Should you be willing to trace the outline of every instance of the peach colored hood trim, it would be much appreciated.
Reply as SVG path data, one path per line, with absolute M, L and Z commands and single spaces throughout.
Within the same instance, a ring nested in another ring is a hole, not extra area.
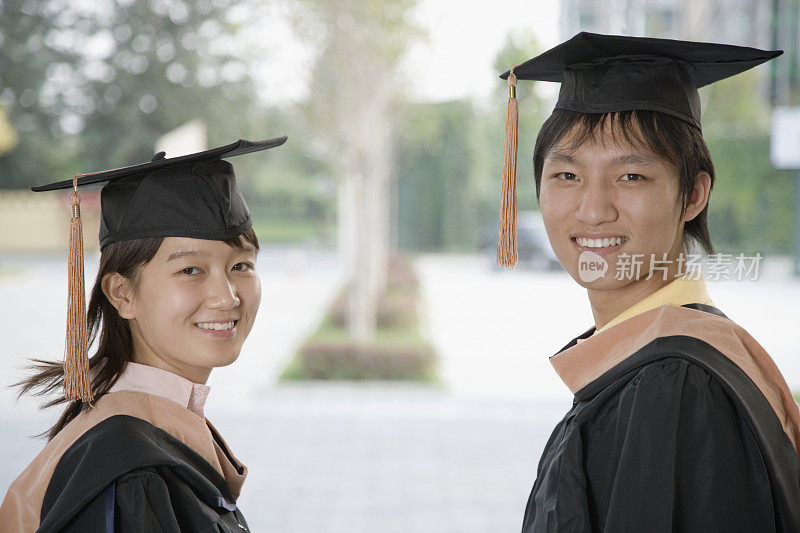
M 87 431 L 104 420 L 116 415 L 127 415 L 144 420 L 168 433 L 195 451 L 209 463 L 223 476 L 234 498 L 238 498 L 247 472 L 246 466 L 240 476 L 214 439 L 206 421 L 172 401 L 139 392 L 120 391 L 106 394 L 97 401 L 94 408 L 81 414 L 72 421 L 48 443 L 32 462 L 11 485 L 0 508 L 0 528 L 4 531 L 15 531 L 24 532 L 35 531 L 39 525 L 41 508 L 46 490 L 56 466 L 64 453 Z
M 762 347 L 742 328 L 730 320 L 703 311 L 671 305 L 663 305 L 630 318 L 606 330 L 598 332 L 576 345 L 569 348 L 550 358 L 551 363 L 565 384 L 575 393 L 657 338 L 678 335 L 691 336 L 704 341 L 726 356 L 747 374 L 760 390 L 768 401 L 799 456 L 798 443 L 800 439 L 800 410 L 776 364 Z

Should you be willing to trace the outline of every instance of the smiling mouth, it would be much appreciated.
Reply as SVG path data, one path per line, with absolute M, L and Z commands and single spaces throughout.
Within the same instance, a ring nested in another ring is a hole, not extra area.
M 225 331 L 233 329 L 238 322 L 238 320 L 232 320 L 234 321 L 222 322 L 201 322 L 193 324 L 200 329 L 218 331 Z
M 616 237 L 596 238 L 573 237 L 572 240 L 579 246 L 587 248 L 607 248 L 621 245 L 628 241 L 628 238 L 623 236 L 614 236 Z

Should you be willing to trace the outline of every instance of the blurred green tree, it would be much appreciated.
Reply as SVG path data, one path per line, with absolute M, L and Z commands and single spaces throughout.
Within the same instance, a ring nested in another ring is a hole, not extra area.
M 210 142 L 226 142 L 240 131 L 240 122 L 247 122 L 248 106 L 252 101 L 251 81 L 235 47 L 236 26 L 226 23 L 226 12 L 236 3 L 232 0 L 149 0 L 145 1 L 105 0 L 89 3 L 77 3 L 64 0 L 5 0 L 0 6 L 0 101 L 21 138 L 18 146 L 0 159 L 1 187 L 17 187 L 68 176 L 72 172 L 103 169 L 150 159 L 156 138 L 190 119 L 200 119 L 210 125 Z
M 347 327 L 350 340 L 366 343 L 374 338 L 378 300 L 386 290 L 389 250 L 390 182 L 395 168 L 394 129 L 396 112 L 403 95 L 403 84 L 398 71 L 398 65 L 408 45 L 420 33 L 408 17 L 416 0 L 305 0 L 296 4 L 296 27 L 305 38 L 315 40 L 321 51 L 314 64 L 311 85 L 311 97 L 306 109 L 309 123 L 315 124 L 312 142 L 337 184 L 337 212 L 338 244 L 346 263 L 349 279 L 348 314 Z
M 397 201 L 395 205 L 398 244 L 403 249 L 453 251 L 474 250 L 493 238 L 491 233 L 496 231 L 499 213 L 500 175 L 508 93 L 506 82 L 498 78 L 492 101 L 488 106 L 480 106 L 467 101 L 456 101 L 437 103 L 405 103 L 399 124 Z M 535 137 L 543 120 L 545 104 L 534 83 L 521 82 L 518 86 L 520 133 L 518 196 L 520 209 L 534 209 L 537 204 L 533 188 L 531 159 Z M 530 32 L 511 32 L 493 63 L 497 75 L 539 53 L 539 44 Z
M 773 168 L 769 159 L 769 128 L 770 110 L 762 71 L 754 69 L 700 90 L 705 110 L 703 117 L 703 131 L 714 161 L 717 179 L 709 205 L 709 225 L 713 241 L 719 252 L 753 254 L 757 252 L 787 254 L 791 252 L 793 229 L 793 188 L 796 184 L 791 172 Z
M 393 217 L 397 226 L 397 245 L 402 249 L 420 251 L 447 251 L 471 249 L 475 246 L 475 233 L 479 225 L 473 206 L 472 192 L 470 185 L 475 159 L 472 147 L 472 128 L 476 117 L 470 102 L 461 100 L 439 103 L 405 103 L 398 140 L 398 179 L 395 191 L 397 198 L 394 204 L 395 213 Z

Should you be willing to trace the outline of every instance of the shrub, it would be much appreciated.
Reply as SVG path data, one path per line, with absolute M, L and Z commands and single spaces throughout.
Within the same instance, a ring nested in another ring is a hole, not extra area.
M 433 379 L 434 371 L 434 352 L 428 345 L 388 347 L 355 345 L 350 343 L 332 343 L 310 342 L 302 347 L 296 356 L 295 367 L 284 373 L 284 379 L 371 380 L 413 380 L 428 381 Z

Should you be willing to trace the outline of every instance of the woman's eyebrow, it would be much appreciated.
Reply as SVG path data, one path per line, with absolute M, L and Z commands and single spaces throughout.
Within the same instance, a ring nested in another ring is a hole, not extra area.
M 242 247 L 237 249 L 235 253 L 240 254 L 246 254 L 254 256 L 257 256 L 257 250 L 252 246 L 244 246 Z
M 168 257 L 167 262 L 189 256 L 205 256 L 210 255 L 206 252 L 195 250 L 185 250 L 181 249 L 174 252 Z

